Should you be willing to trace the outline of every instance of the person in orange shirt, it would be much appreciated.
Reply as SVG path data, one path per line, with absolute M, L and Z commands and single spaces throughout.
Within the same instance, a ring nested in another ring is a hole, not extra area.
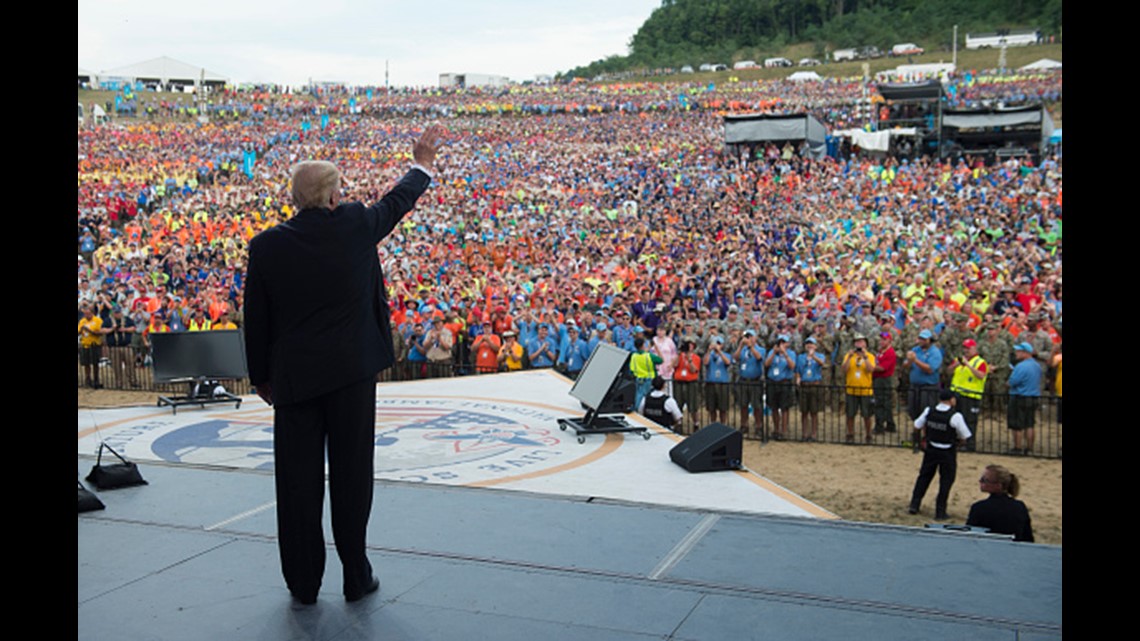
M 484 316 L 481 323 L 481 333 L 472 340 L 471 348 L 476 374 L 491 373 L 498 371 L 498 356 L 502 347 L 502 340 L 493 332 L 493 325 L 489 316 Z

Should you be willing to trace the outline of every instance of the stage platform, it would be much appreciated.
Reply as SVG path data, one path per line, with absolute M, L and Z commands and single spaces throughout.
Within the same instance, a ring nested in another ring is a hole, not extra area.
M 531 373 L 478 378 L 507 394 L 467 389 L 465 379 L 383 385 L 378 403 L 377 477 L 368 550 L 383 586 L 378 594 L 351 605 L 340 596 L 340 568 L 330 541 L 325 583 L 317 605 L 294 611 L 280 575 L 276 544 L 269 410 L 249 397 L 240 410 L 222 406 L 205 409 L 80 411 L 78 470 L 86 476 L 99 436 L 137 460 L 149 485 L 97 493 L 108 509 L 78 517 L 78 639 L 384 639 L 389 640 L 734 639 L 1056 639 L 1061 637 L 1061 548 L 962 534 L 847 522 L 750 473 L 688 474 L 667 460 L 672 436 L 658 431 L 648 442 L 635 435 L 591 436 L 584 446 L 546 422 L 577 411 L 569 397 L 528 395 L 568 384 L 552 373 Z
M 492 487 L 565 496 L 605 498 L 683 507 L 827 518 L 836 516 L 750 471 L 693 475 L 672 463 L 667 453 L 681 438 L 637 415 L 629 415 L 628 421 L 649 426 L 652 436 L 648 441 L 635 434 L 588 435 L 580 445 L 573 431 L 559 430 L 558 417 L 581 417 L 585 412 L 568 393 L 571 381 L 547 369 L 517 373 L 381 384 L 378 388 L 375 467 L 377 479 L 473 487 Z M 135 408 L 102 411 L 80 410 L 78 453 L 94 453 L 102 439 L 129 459 L 199 464 L 272 471 L 272 409 L 255 396 L 246 397 L 239 409 L 233 404 L 178 408 Z

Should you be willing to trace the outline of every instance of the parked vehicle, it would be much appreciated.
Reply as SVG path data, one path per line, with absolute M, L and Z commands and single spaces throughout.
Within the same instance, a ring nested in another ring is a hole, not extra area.
M 966 33 L 966 49 L 976 49 L 1007 46 L 1025 46 L 1037 43 L 1040 39 L 1040 31 L 1033 29 L 1023 30 L 1003 30 L 996 32 L 972 34 Z
M 924 53 L 924 49 L 913 43 L 902 43 L 893 45 L 890 54 L 892 56 L 901 56 L 918 55 Z
M 752 60 L 745 60 L 734 63 L 733 68 L 735 70 L 748 69 L 755 68 L 758 66 L 756 62 Z
M 832 59 L 837 62 L 846 61 L 852 61 L 857 59 L 858 55 L 858 50 L 855 48 L 848 48 L 846 49 L 840 49 L 833 52 Z
M 764 61 L 764 67 L 768 68 L 781 67 L 789 67 L 794 66 L 792 62 L 786 58 L 780 57 L 775 57 L 773 58 L 769 58 Z
M 812 58 L 804 58 L 799 60 L 798 65 L 802 67 L 805 66 L 818 66 L 822 63 L 818 59 Z

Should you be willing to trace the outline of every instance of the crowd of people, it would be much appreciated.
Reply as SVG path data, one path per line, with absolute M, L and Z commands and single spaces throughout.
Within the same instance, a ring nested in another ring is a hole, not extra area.
M 855 400 L 847 402 L 848 440 L 856 440 L 852 418 L 862 416 L 865 436 L 894 428 L 881 389 L 926 390 L 950 387 L 969 341 L 989 366 L 983 389 L 995 398 L 1017 389 L 1059 395 L 1062 312 L 1062 160 L 1059 154 L 986 163 L 979 159 L 903 159 L 864 154 L 813 160 L 789 144 L 726 152 L 720 118 L 725 111 L 810 111 L 832 127 L 857 126 L 855 102 L 875 87 L 851 78 L 820 83 L 754 82 L 711 86 L 665 85 L 519 87 L 500 91 L 337 89 L 297 93 L 264 88 L 226 92 L 212 99 L 209 123 L 184 118 L 169 103 L 148 117 L 79 130 L 78 195 L 78 300 L 85 383 L 98 386 L 101 358 L 130 383 L 146 360 L 149 333 L 241 327 L 248 241 L 294 213 L 287 193 L 290 166 L 303 159 L 332 160 L 345 175 L 345 200 L 375 201 L 408 167 L 411 138 L 435 120 L 454 132 L 437 157 L 435 181 L 414 211 L 378 250 L 388 278 L 399 378 L 553 366 L 573 376 L 599 341 L 638 353 L 639 403 L 659 375 L 680 404 L 754 432 L 764 397 L 773 418 L 773 438 L 788 437 L 787 417 L 797 407 L 806 421 L 801 438 L 812 440 L 812 414 L 824 402 L 817 388 L 842 385 Z M 962 100 L 1060 99 L 1060 73 L 994 79 L 993 73 L 955 82 Z M 911 352 L 934 345 L 942 360 L 913 385 Z M 1042 375 L 1027 383 L 1014 371 L 1025 353 Z M 898 371 L 882 372 L 884 349 L 898 349 Z M 1033 449 L 1032 436 L 1017 449 Z

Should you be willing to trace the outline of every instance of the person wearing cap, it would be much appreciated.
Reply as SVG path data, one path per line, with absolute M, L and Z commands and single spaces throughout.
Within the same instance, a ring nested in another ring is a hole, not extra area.
M 132 347 L 132 341 L 136 335 L 135 324 L 129 315 L 124 314 L 122 308 L 116 306 L 113 311 L 110 323 L 105 326 L 106 333 L 105 340 L 111 359 L 113 376 L 119 383 L 126 383 L 133 387 L 138 387 L 134 365 L 135 361 Z
M 413 380 L 425 378 L 427 374 L 427 348 L 424 343 L 426 336 L 424 327 L 422 322 L 414 322 L 411 327 L 411 333 L 406 338 L 408 351 L 407 360 L 409 369 L 408 378 Z
M 484 316 L 483 320 L 479 327 L 472 326 L 472 333 L 478 332 L 471 342 L 471 350 L 473 357 L 476 374 L 492 373 L 498 371 L 498 355 L 502 345 L 502 341 L 499 336 L 494 333 L 490 316 Z
M 989 366 L 979 354 L 976 339 L 968 338 L 962 342 L 963 353 L 947 366 L 952 372 L 950 388 L 958 397 L 957 408 L 965 418 L 971 434 L 966 446 L 966 451 L 974 451 L 978 422 Z
M 695 415 L 701 406 L 702 402 L 699 384 L 700 373 L 702 369 L 700 355 L 696 352 L 695 343 L 692 339 L 686 338 L 681 341 L 677 364 L 674 374 L 674 385 L 675 395 L 683 410 L 687 408 L 691 415 Z
M 804 352 L 798 355 L 795 373 L 795 383 L 799 390 L 802 430 L 801 440 L 805 442 L 814 442 L 817 436 L 819 412 L 822 411 L 824 399 L 822 387 L 824 370 L 828 368 L 826 356 L 818 348 L 818 341 L 813 335 L 805 339 Z
M 636 387 L 634 403 L 634 407 L 638 407 L 645 396 L 650 392 L 653 379 L 656 375 L 656 367 L 664 361 L 661 357 L 646 350 L 647 340 L 639 335 L 634 341 L 634 353 L 630 356 L 629 367 L 636 381 Z
M 971 434 L 964 418 L 956 409 L 956 398 L 953 392 L 942 390 L 939 394 L 939 401 L 937 405 L 925 408 L 914 423 L 915 429 L 920 431 L 924 456 L 908 508 L 908 514 L 918 514 L 924 496 L 937 471 L 940 483 L 935 505 L 935 520 L 945 520 L 949 518 L 947 510 L 949 495 L 956 476 L 956 449 L 965 443 Z
M 739 425 L 742 432 L 747 436 L 749 421 L 749 409 L 751 406 L 753 419 L 753 434 L 759 437 L 762 417 L 764 413 L 762 381 L 764 370 L 765 349 L 759 345 L 756 333 L 751 329 L 745 329 L 732 359 L 739 365 L 737 380 L 734 391 L 740 412 L 740 420 Z
M 525 353 L 524 348 L 518 343 L 516 331 L 508 330 L 503 333 L 503 344 L 499 351 L 497 359 L 500 371 L 520 371 L 523 367 L 523 361 Z
M 452 376 L 452 357 L 454 344 L 452 334 L 444 325 L 444 314 L 438 310 L 433 313 L 432 322 L 432 328 L 426 334 L 423 341 L 423 345 L 426 349 L 429 373 L 432 378 L 448 377 Z
M 982 325 L 978 348 L 979 355 L 986 361 L 988 367 L 984 400 L 985 408 L 1005 411 L 1007 402 L 1008 380 L 1011 371 L 1012 349 L 1013 340 L 995 320 Z
M 790 419 L 790 409 L 795 403 L 793 382 L 795 377 L 796 353 L 790 348 L 790 337 L 786 334 L 781 334 L 777 337 L 776 344 L 768 353 L 764 361 L 767 384 L 767 405 L 772 408 L 773 427 L 772 438 L 778 441 L 784 440 L 787 436 Z
M 727 416 L 729 409 L 729 394 L 731 379 L 731 368 L 733 361 L 731 354 L 724 350 L 724 338 L 718 335 L 714 335 L 709 339 L 708 350 L 704 357 L 705 401 L 711 420 L 727 425 Z
M 855 444 L 854 427 L 854 418 L 857 413 L 863 417 L 865 443 L 873 443 L 872 428 L 873 411 L 872 407 L 873 389 L 873 381 L 872 376 L 875 364 L 875 357 L 867 350 L 866 339 L 862 334 L 855 334 L 853 348 L 845 355 L 840 368 L 845 374 L 846 394 L 846 443 Z
M 575 380 L 591 354 L 587 342 L 580 337 L 578 327 L 572 321 L 568 321 L 567 329 L 567 337 L 558 354 L 557 365 L 566 375 Z
M 548 324 L 544 322 L 537 325 L 536 335 L 530 340 L 526 346 L 531 367 L 536 369 L 553 367 L 558 355 L 557 343 L 550 334 Z
M 659 376 L 655 376 L 651 381 L 652 390 L 643 398 L 637 407 L 637 411 L 644 416 L 673 431 L 677 431 L 683 420 L 683 414 L 676 400 L 665 391 L 666 380 Z
M 90 303 L 84 303 L 81 308 L 82 316 L 78 322 L 78 332 L 80 352 L 80 363 L 84 368 L 87 386 L 97 389 L 102 387 L 99 378 L 99 362 L 101 358 L 104 341 L 104 335 L 108 333 L 103 326 L 103 319 L 95 313 L 94 305 Z
M 1053 351 L 1054 343 L 1053 336 L 1046 328 L 1048 324 L 1048 317 L 1044 312 L 1036 311 L 1028 316 L 1027 329 L 1020 338 L 1030 344 L 1034 350 L 1034 356 L 1043 372 L 1047 372 L 1050 366 L 1050 359 Z
M 1008 284 L 1002 287 L 1000 297 L 994 304 L 992 308 L 995 315 L 1002 317 L 1017 311 L 1022 310 L 1022 304 L 1015 299 L 1015 290 L 1013 286 Z
M 911 417 L 915 419 L 927 407 L 933 406 L 937 398 L 940 371 L 943 359 L 941 349 L 934 344 L 934 333 L 929 329 L 922 329 L 918 336 L 918 344 L 909 350 L 906 355 L 906 362 L 909 369 L 909 381 L 908 408 Z
M 631 324 L 630 319 L 630 315 L 621 309 L 615 309 L 613 315 L 615 323 L 612 327 L 613 337 L 614 343 L 619 347 L 628 351 L 634 351 L 635 328 Z
M 1027 455 L 1032 452 L 1034 444 L 1034 432 L 1036 415 L 1041 388 L 1042 369 L 1033 356 L 1034 349 L 1029 343 L 1022 341 L 1013 346 L 1016 362 L 1008 382 L 1010 395 L 1007 417 L 1007 427 L 1013 432 L 1013 448 L 1008 452 L 1013 455 Z
M 942 351 L 944 367 L 940 373 L 940 383 L 943 388 L 949 387 L 954 369 L 953 365 L 957 363 L 959 358 L 963 353 L 963 341 L 974 336 L 965 326 L 966 317 L 956 312 L 948 312 L 946 314 L 946 321 L 945 326 L 939 336 L 939 345 Z
M 495 306 L 492 311 L 492 325 L 494 333 L 503 338 L 507 331 L 513 331 L 516 329 L 514 325 L 514 319 L 508 314 L 506 306 L 500 304 Z
M 895 374 L 897 358 L 893 345 L 893 334 L 885 329 L 880 333 L 879 348 L 872 376 L 873 400 L 875 419 L 874 433 L 896 432 L 896 427 L 894 419 L 894 400 Z

